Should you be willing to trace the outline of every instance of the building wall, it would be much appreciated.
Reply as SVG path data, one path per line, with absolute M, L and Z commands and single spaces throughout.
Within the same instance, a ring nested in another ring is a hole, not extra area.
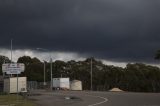
M 17 77 L 14 77 L 10 78 L 4 79 L 4 92 L 13 93 L 17 93 Z M 18 77 L 18 92 L 27 92 L 27 82 L 25 81 L 27 81 L 26 77 Z
M 82 82 L 78 80 L 73 80 L 72 82 L 71 80 L 71 85 L 70 86 L 71 90 L 82 90 Z

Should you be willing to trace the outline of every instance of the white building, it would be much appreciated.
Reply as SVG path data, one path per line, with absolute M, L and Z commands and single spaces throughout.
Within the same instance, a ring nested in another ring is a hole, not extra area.
M 82 82 L 78 80 L 73 80 L 72 82 L 71 80 L 70 89 L 73 90 L 82 90 Z
M 4 80 L 4 92 L 11 93 L 17 93 L 17 77 L 13 77 L 5 79 Z M 18 92 L 27 92 L 27 78 L 25 77 L 18 77 Z

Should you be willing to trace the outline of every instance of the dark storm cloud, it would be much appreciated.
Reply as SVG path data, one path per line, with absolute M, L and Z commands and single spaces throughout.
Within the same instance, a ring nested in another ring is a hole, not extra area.
M 47 48 L 51 50 L 76 52 L 90 56 L 117 61 L 153 61 L 152 59 L 156 50 L 160 48 L 160 16 L 159 12 L 160 8 L 160 4 L 159 0 L 37 0 L 0 0 L 0 40 L 1 38 L 0 45 L 2 47 L 7 47 L 9 44 L 9 39 L 14 38 L 14 46 L 17 48 L 34 48 L 38 47 Z

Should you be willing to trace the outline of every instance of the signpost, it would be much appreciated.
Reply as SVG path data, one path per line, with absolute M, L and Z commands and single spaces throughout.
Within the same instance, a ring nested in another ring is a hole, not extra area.
M 4 64 L 3 63 L 2 68 L 3 73 L 10 74 L 18 74 L 16 73 L 21 74 L 19 73 L 24 72 L 25 66 L 23 63 L 6 63 L 8 64 Z
M 22 63 L 5 63 L 7 64 L 2 64 L 2 72 L 8 74 L 17 74 L 17 95 L 18 93 L 18 73 L 19 75 L 22 71 L 23 73 L 25 69 L 25 65 Z

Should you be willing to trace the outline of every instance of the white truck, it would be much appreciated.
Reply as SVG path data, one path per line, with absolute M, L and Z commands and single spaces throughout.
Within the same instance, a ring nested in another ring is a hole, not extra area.
M 70 88 L 70 82 L 69 78 L 53 78 L 53 88 L 59 90 L 57 89 L 65 90 L 69 90 Z
M 17 77 L 13 77 L 5 79 L 4 80 L 4 92 L 11 93 L 17 93 Z M 25 77 L 18 77 L 18 93 L 23 92 L 27 92 L 27 78 Z

